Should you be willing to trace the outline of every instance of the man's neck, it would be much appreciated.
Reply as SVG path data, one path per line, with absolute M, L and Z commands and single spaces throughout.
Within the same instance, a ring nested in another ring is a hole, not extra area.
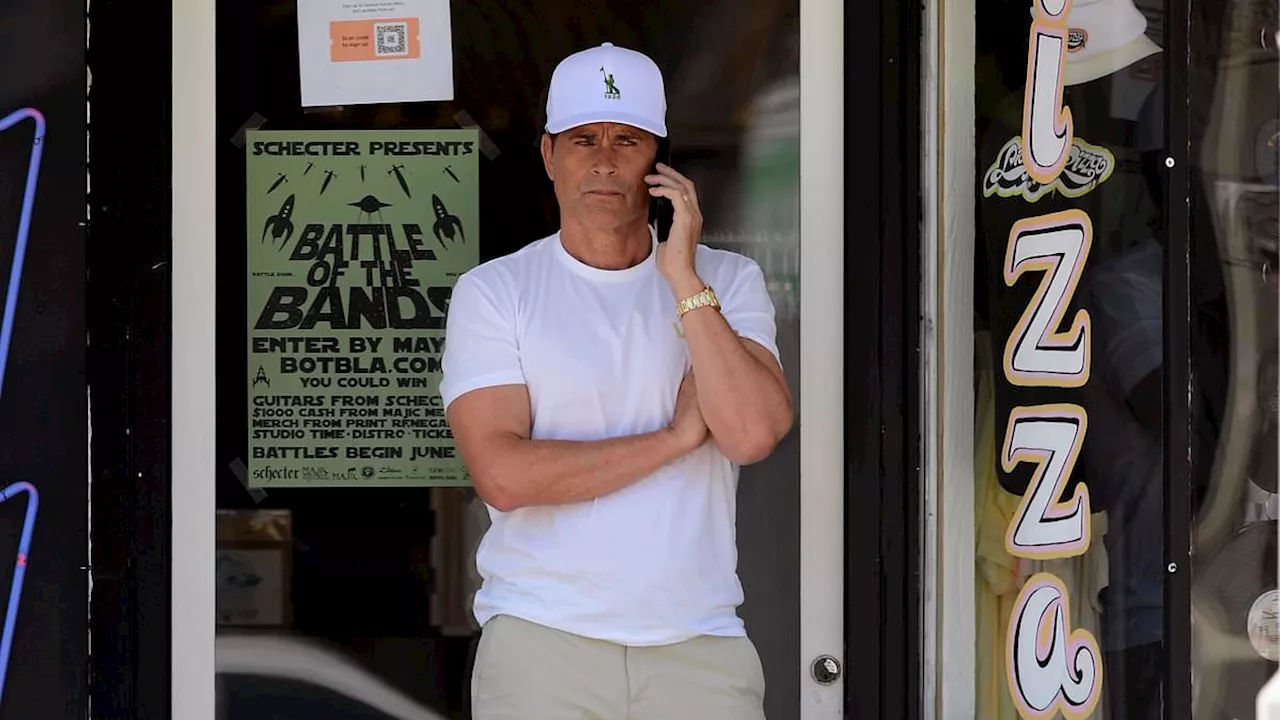
M 629 225 L 608 229 L 588 228 L 576 222 L 563 222 L 560 234 L 561 243 L 571 256 L 588 266 L 604 270 L 621 270 L 636 266 L 645 260 L 652 251 L 652 238 L 648 226 L 642 221 L 636 225 Z

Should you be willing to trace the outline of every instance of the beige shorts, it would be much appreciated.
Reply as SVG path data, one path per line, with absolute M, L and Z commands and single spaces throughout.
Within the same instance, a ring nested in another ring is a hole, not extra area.
M 472 678 L 473 720 L 763 720 L 764 677 L 759 657 L 749 638 L 704 636 L 676 644 L 652 647 L 627 647 L 559 631 L 502 614 L 490 620 L 483 629 Z

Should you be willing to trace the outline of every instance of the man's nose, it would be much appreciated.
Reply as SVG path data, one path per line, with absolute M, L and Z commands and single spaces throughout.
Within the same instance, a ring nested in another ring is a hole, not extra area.
M 607 145 L 602 145 L 597 148 L 595 155 L 592 169 L 594 174 L 599 175 L 608 176 L 615 175 L 617 171 L 616 154 L 612 147 Z

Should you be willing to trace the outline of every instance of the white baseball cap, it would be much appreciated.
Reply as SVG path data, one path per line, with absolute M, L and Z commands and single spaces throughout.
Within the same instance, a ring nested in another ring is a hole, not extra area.
M 546 107 L 547 117 L 546 132 L 555 134 L 586 124 L 601 122 L 621 123 L 645 130 L 661 137 L 666 137 L 666 104 L 664 84 L 661 71 L 649 57 L 636 51 L 605 43 L 600 46 L 578 52 L 563 59 L 553 72 Z
M 1068 16 L 1067 54 L 1064 81 L 1068 86 L 1086 83 L 1113 73 L 1161 50 L 1146 34 L 1147 20 L 1130 0 L 1073 0 Z

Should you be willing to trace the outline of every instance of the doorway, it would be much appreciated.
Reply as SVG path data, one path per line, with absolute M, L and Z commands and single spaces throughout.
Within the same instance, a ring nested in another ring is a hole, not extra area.
M 765 664 L 770 718 L 841 717 L 845 706 L 846 503 L 844 302 L 845 264 L 842 141 L 842 19 L 836 7 L 803 11 L 794 0 L 753 0 L 749 13 L 738 3 L 543 3 L 536 9 L 504 2 L 452 4 L 455 97 L 451 102 L 299 109 L 296 4 L 239 0 L 201 9 L 175 8 L 175 36 L 184 28 L 222 37 L 216 46 L 185 37 L 174 58 L 175 117 L 205 109 L 193 128 L 175 124 L 174 355 L 174 714 L 198 718 L 215 706 L 225 718 L 271 717 L 292 703 L 349 708 L 349 717 L 467 718 L 467 681 L 475 633 L 468 600 L 475 587 L 473 552 L 485 524 L 481 504 L 467 487 L 264 487 L 253 479 L 248 454 L 246 299 L 244 130 L 311 130 L 474 127 L 481 134 L 479 260 L 503 256 L 555 229 L 554 205 L 536 153 L 542 90 L 558 58 L 605 41 L 646 51 L 667 75 L 673 164 L 695 179 L 706 202 L 704 242 L 753 256 L 765 272 L 777 312 L 778 340 L 801 422 L 768 461 L 743 469 L 738 502 L 739 569 L 747 599 L 740 610 Z M 181 347 L 186 310 L 208 319 L 214 335 Z M 217 632 L 184 629 L 184 618 L 204 623 L 211 614 L 219 618 Z M 178 278 L 199 256 L 211 277 Z M 202 417 L 183 401 L 212 411 Z M 255 576 L 250 590 L 235 580 Z

